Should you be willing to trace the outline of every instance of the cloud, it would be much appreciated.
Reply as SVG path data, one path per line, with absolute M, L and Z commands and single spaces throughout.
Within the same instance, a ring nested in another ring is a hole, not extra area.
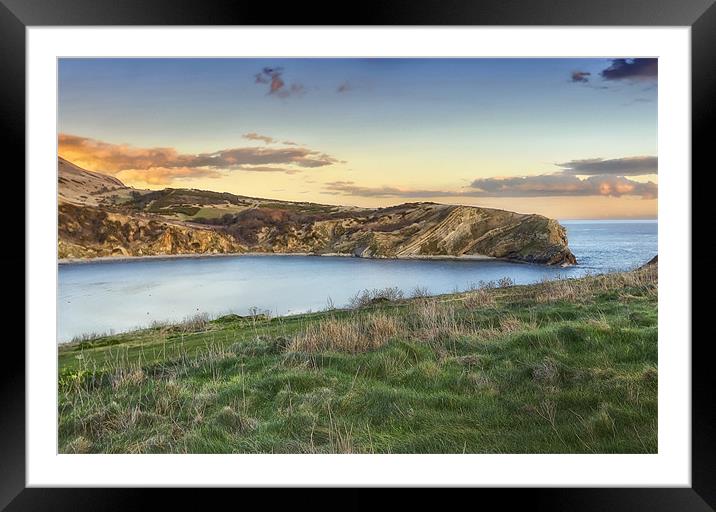
M 366 197 L 411 197 L 415 198 L 422 197 L 444 197 L 456 194 L 454 192 L 450 192 L 434 190 L 406 189 L 401 189 L 394 187 L 385 186 L 379 187 L 370 187 L 358 186 L 352 181 L 333 181 L 325 184 L 325 191 L 346 195 Z
M 266 144 L 277 142 L 276 139 L 269 136 L 261 135 L 254 132 L 250 132 L 242 135 L 243 138 L 250 140 L 262 141 Z
M 571 81 L 574 82 L 580 82 L 584 83 L 589 82 L 589 77 L 591 74 L 590 72 L 580 71 L 573 71 L 571 74 Z
M 255 75 L 255 83 L 260 84 L 269 84 L 269 89 L 267 94 L 283 98 L 291 96 L 301 95 L 305 93 L 305 87 L 299 83 L 293 83 L 288 86 L 283 78 L 283 68 L 279 67 L 264 67 L 261 71 Z
M 284 145 L 296 146 L 300 145 L 298 143 L 288 140 L 279 141 L 279 140 L 269 136 L 259 134 L 254 132 L 250 132 L 242 135 L 243 138 L 256 141 L 261 141 L 268 145 L 269 144 L 276 144 L 280 143 Z
M 205 168 L 199 168 L 177 167 L 170 168 L 160 167 L 153 167 L 149 169 L 130 169 L 117 171 L 114 175 L 125 183 L 141 182 L 152 185 L 168 185 L 176 181 L 180 180 L 202 178 L 220 178 L 223 174 L 216 170 Z
M 641 197 L 645 199 L 657 198 L 658 188 L 654 182 L 643 183 L 634 181 L 624 177 L 604 175 L 581 179 L 575 176 L 559 174 L 501 178 L 486 178 L 474 180 L 467 189 L 453 191 L 417 189 L 403 189 L 389 186 L 373 187 L 360 186 L 351 181 L 339 181 L 326 183 L 324 190 L 331 193 L 352 196 L 388 198 L 473 197 L 557 197 L 580 196 L 605 196 L 618 197 L 628 195 Z
M 90 138 L 66 134 L 59 134 L 58 139 L 58 152 L 67 159 L 81 166 L 95 170 L 101 169 L 104 173 L 113 174 L 123 170 L 138 169 L 180 167 L 194 167 L 186 164 L 191 155 L 181 155 L 172 147 L 139 148 L 124 144 L 113 144 Z
M 166 184 L 174 180 L 208 177 L 219 177 L 226 171 L 265 172 L 281 172 L 292 174 L 302 170 L 328 166 L 341 162 L 328 154 L 303 147 L 242 147 L 225 149 L 210 153 L 189 154 L 181 153 L 172 147 L 141 148 L 124 144 L 114 144 L 90 138 L 61 133 L 58 138 L 58 151 L 60 155 L 76 164 L 88 169 L 123 177 L 129 180 L 138 180 L 153 184 Z
M 658 158 L 655 156 L 637 156 L 633 157 L 628 157 L 612 159 L 606 159 L 598 158 L 575 160 L 563 163 L 555 164 L 559 167 L 563 168 L 563 172 L 567 174 L 578 175 L 604 175 L 635 176 L 651 174 L 657 174 L 658 168 Z
M 605 80 L 611 81 L 618 80 L 648 80 L 657 78 L 658 74 L 658 59 L 650 58 L 636 58 L 634 59 L 612 59 L 609 67 L 600 72 L 601 77 Z
M 640 196 L 645 199 L 657 198 L 657 185 L 652 182 L 643 183 L 634 181 L 621 176 L 605 175 L 599 175 L 581 179 L 576 176 L 560 173 L 534 176 L 476 179 L 469 186 L 477 191 L 476 195 L 486 197 L 548 197 L 571 196 L 607 196 L 618 197 L 626 195 Z
M 238 170 L 249 172 L 278 172 L 288 174 L 295 174 L 301 171 L 293 168 L 270 166 L 251 166 L 243 165 L 236 168 Z
M 337 87 L 336 92 L 339 93 L 345 93 L 351 90 L 352 90 L 352 88 L 351 84 L 347 82 L 343 82 Z
M 340 161 L 327 154 L 301 147 L 281 148 L 264 148 L 246 147 L 221 150 L 211 154 L 201 154 L 195 156 L 197 165 L 203 165 L 218 168 L 228 168 L 239 167 L 244 165 L 286 164 L 304 168 L 316 168 L 331 165 Z

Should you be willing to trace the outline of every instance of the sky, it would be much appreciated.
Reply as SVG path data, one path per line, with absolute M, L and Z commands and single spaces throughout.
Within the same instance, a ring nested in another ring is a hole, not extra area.
M 583 59 L 59 59 L 58 153 L 81 167 L 112 175 L 137 188 L 197 188 L 265 198 L 374 207 L 417 201 L 484 206 L 565 219 L 590 218 L 657 218 L 657 59 L 621 58 Z

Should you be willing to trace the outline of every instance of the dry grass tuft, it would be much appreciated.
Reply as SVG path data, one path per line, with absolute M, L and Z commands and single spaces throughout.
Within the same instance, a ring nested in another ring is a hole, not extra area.
M 559 371 L 558 367 L 555 361 L 549 358 L 546 358 L 532 368 L 532 376 L 535 381 L 540 382 L 546 382 L 550 383 L 555 381 L 558 377 Z
M 82 436 L 78 436 L 67 444 L 64 449 L 64 453 L 77 454 L 82 454 L 91 452 L 92 444 L 89 440 Z
M 471 386 L 475 388 L 488 388 L 493 386 L 490 380 L 485 374 L 477 372 L 469 372 L 466 377 Z
M 466 354 L 468 355 L 457 356 L 452 359 L 457 363 L 462 366 L 471 367 L 481 367 L 482 365 L 483 359 L 480 355 L 476 354 Z
M 217 414 L 215 418 L 216 423 L 230 430 L 241 432 L 245 432 L 255 430 L 258 426 L 258 422 L 256 419 L 243 416 L 229 406 L 224 406 Z
M 417 337 L 429 342 L 437 342 L 452 338 L 476 333 L 467 320 L 459 316 L 456 306 L 452 304 L 433 300 L 434 301 L 419 301 L 411 305 L 409 312 L 409 323 L 410 329 Z
M 524 320 L 512 315 L 505 315 L 499 318 L 500 326 L 500 332 L 507 334 L 532 329 L 536 329 L 538 326 L 536 321 L 532 317 L 528 320 Z
M 129 366 L 131 367 L 118 367 L 110 378 L 111 385 L 114 390 L 117 390 L 124 387 L 134 387 L 138 386 L 144 382 L 146 378 L 144 371 L 140 368 Z
M 404 316 L 389 312 L 356 312 L 347 318 L 331 317 L 314 324 L 310 324 L 301 332 L 293 337 L 287 347 L 289 351 L 314 353 L 324 350 L 331 350 L 354 353 L 377 349 L 396 337 L 419 340 L 436 345 L 451 339 L 473 336 L 488 337 L 535 326 L 535 321 L 528 322 L 509 316 L 503 318 L 500 330 L 492 332 L 488 329 L 475 327 L 473 315 L 464 309 L 460 299 L 445 301 L 421 298 L 410 303 Z M 487 291 L 469 292 L 481 305 L 492 304 L 494 299 Z
M 469 293 L 464 297 L 463 303 L 467 308 L 472 310 L 494 306 L 496 302 L 494 294 L 485 289 L 479 289 Z
M 586 321 L 587 325 L 588 325 L 602 331 L 607 331 L 611 330 L 611 326 L 605 317 L 603 315 L 597 318 L 591 318 Z
M 316 352 L 324 350 L 331 350 L 355 353 L 376 349 L 386 344 L 390 339 L 405 331 L 401 319 L 381 312 L 341 319 L 330 318 L 308 326 L 304 331 L 293 337 L 288 346 L 289 350 L 304 352 Z
M 566 278 L 543 281 L 536 290 L 532 298 L 537 302 L 542 303 L 558 301 L 583 302 L 592 298 L 596 295 L 612 291 L 618 291 L 621 298 L 627 300 L 635 297 L 634 291 L 641 295 L 649 297 L 656 297 L 658 290 L 658 265 L 650 265 L 631 272 L 605 274 L 577 279 L 570 279 Z M 633 292 L 625 292 L 626 288 Z
M 190 333 L 191 332 L 199 332 L 207 330 L 209 326 L 210 316 L 206 313 L 200 313 L 190 317 L 186 317 L 180 325 L 184 332 Z
M 561 301 L 575 302 L 592 293 L 584 293 L 586 287 L 569 279 L 556 279 L 554 280 L 546 280 L 542 282 L 539 290 L 534 297 L 537 302 L 542 303 Z
M 516 332 L 521 330 L 522 326 L 522 321 L 514 316 L 512 315 L 507 315 L 500 318 L 500 330 L 504 333 L 511 333 Z

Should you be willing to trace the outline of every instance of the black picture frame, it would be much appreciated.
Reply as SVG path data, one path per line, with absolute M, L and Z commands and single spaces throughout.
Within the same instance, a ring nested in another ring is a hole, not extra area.
M 0 132 L 6 145 L 6 180 L 14 188 L 7 200 L 14 212 L 23 211 L 26 188 L 22 171 L 25 167 L 25 29 L 31 26 L 152 25 L 498 25 L 618 26 L 690 26 L 692 42 L 692 167 L 705 166 L 712 142 L 707 128 L 716 122 L 713 94 L 716 89 L 716 7 L 713 0 L 442 0 L 405 0 L 348 4 L 315 2 L 282 5 L 232 0 L 0 0 L 0 60 L 3 77 L 0 81 Z M 716 388 L 711 360 L 707 355 L 711 337 L 692 343 L 692 484 L 691 488 L 487 489 L 480 491 L 500 500 L 500 507 L 517 503 L 553 510 L 713 510 L 716 505 L 716 472 L 714 412 L 712 392 Z M 115 509 L 137 507 L 137 489 L 49 489 L 25 488 L 25 353 L 16 338 L 5 333 L 0 397 L 0 509 L 15 510 Z M 25 268 L 24 234 L 13 233 L 12 248 L 0 251 L 3 268 Z M 15 300 L 8 301 L 5 313 L 9 319 L 19 319 L 26 304 L 18 299 L 25 296 L 24 286 L 17 282 Z M 353 490 L 350 500 L 343 499 L 341 506 L 374 506 Z M 196 495 L 173 488 L 172 496 L 183 501 Z M 709 301 L 693 301 L 696 317 Z M 695 266 L 709 252 L 696 252 L 692 262 Z M 691 187 L 695 194 L 705 194 L 705 187 Z M 685 177 L 696 175 L 692 170 L 683 169 Z M 703 279 L 699 286 L 706 287 L 708 279 Z M 20 272 L 11 272 L 19 282 Z

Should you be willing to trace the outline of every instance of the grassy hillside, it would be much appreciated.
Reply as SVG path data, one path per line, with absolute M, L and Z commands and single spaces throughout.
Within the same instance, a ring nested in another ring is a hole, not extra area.
M 401 299 L 389 291 L 362 294 L 355 301 L 355 308 L 282 318 L 226 316 L 211 321 L 199 316 L 180 325 L 166 325 L 132 333 L 95 339 L 62 347 L 59 353 L 59 452 L 158 452 L 225 453 L 229 452 L 342 453 L 657 453 L 657 266 L 653 265 L 633 272 L 513 287 L 507 281 L 462 294 Z

